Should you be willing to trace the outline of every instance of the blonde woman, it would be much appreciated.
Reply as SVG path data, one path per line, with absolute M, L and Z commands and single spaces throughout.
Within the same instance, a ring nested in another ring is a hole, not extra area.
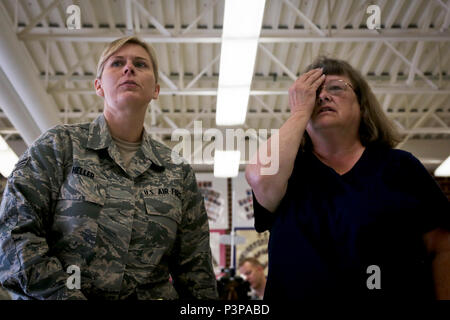
M 0 210 L 0 282 L 17 299 L 217 299 L 216 283 L 211 261 L 208 221 L 202 197 L 198 191 L 192 167 L 184 164 L 174 164 L 171 160 L 171 150 L 150 138 L 142 125 L 150 100 L 158 98 L 159 91 L 157 59 L 152 48 L 135 37 L 126 37 L 114 41 L 107 46 L 100 58 L 95 83 L 96 94 L 104 99 L 104 112 L 91 123 L 58 126 L 43 134 L 22 156 L 8 180 Z M 79 269 L 80 279 L 73 278 Z

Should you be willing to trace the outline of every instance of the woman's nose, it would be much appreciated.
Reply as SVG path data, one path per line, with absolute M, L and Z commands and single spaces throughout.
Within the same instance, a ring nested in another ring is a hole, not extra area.
M 125 74 L 129 73 L 134 74 L 135 72 L 134 67 L 131 61 L 128 61 L 125 65 L 123 73 Z
M 321 104 L 326 101 L 330 101 L 331 100 L 329 96 L 329 94 L 324 87 L 320 87 L 318 91 L 318 98 L 319 104 Z

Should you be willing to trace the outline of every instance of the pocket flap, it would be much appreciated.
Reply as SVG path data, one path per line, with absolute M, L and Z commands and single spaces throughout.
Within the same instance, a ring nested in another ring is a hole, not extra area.
M 173 220 L 178 224 L 182 223 L 181 222 L 182 216 L 182 201 L 175 196 L 171 195 L 163 195 L 165 196 L 151 197 L 145 197 L 144 200 L 146 208 L 148 214 L 160 216 L 169 218 Z
M 61 187 L 59 196 L 59 200 L 73 200 L 86 201 L 91 202 L 103 206 L 105 202 L 106 194 L 105 190 L 94 180 L 92 178 L 81 176 L 82 175 L 70 174 L 67 178 Z

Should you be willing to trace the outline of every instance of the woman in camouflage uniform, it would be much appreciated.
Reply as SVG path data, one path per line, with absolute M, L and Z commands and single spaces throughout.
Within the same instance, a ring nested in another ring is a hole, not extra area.
M 56 126 L 40 136 L 22 156 L 8 180 L 0 209 L 0 283 L 17 299 L 171 299 L 182 298 L 213 299 L 217 297 L 216 283 L 211 262 L 208 221 L 202 197 L 198 191 L 192 167 L 177 160 L 169 148 L 149 137 L 143 125 L 149 102 L 158 97 L 159 91 L 157 62 L 153 49 L 135 37 L 126 37 L 114 41 L 107 46 L 99 61 L 95 86 L 96 94 L 104 98 L 104 112 L 91 123 Z

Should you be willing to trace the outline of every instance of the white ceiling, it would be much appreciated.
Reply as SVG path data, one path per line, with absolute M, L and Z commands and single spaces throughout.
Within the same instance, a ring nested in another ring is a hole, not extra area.
M 0 5 L 2 29 L 0 35 L 3 56 L 0 56 L 2 94 L 18 94 L 0 101 L 0 133 L 17 153 L 21 153 L 25 147 L 22 139 L 27 140 L 55 123 L 73 123 L 90 121 L 102 111 L 104 101 L 95 95 L 93 84 L 97 61 L 104 45 L 117 37 L 133 33 L 152 44 L 157 52 L 160 68 L 161 96 L 150 104 L 146 125 L 156 138 L 171 146 L 170 134 L 175 127 L 192 129 L 194 120 L 202 121 L 203 130 L 215 127 L 215 113 L 224 7 L 224 0 L 17 0 L 1 0 Z M 399 147 L 412 152 L 431 170 L 450 155 L 450 0 L 384 0 L 377 1 L 339 0 L 267 0 L 255 66 L 246 122 L 243 128 L 267 129 L 278 128 L 289 115 L 287 89 L 293 81 L 315 57 L 322 54 L 346 60 L 365 75 L 388 116 L 395 120 L 404 138 Z M 82 29 L 69 31 L 66 26 L 66 8 L 73 3 L 80 6 Z M 381 30 L 367 30 L 366 21 L 369 16 L 365 9 L 373 3 L 381 8 Z

